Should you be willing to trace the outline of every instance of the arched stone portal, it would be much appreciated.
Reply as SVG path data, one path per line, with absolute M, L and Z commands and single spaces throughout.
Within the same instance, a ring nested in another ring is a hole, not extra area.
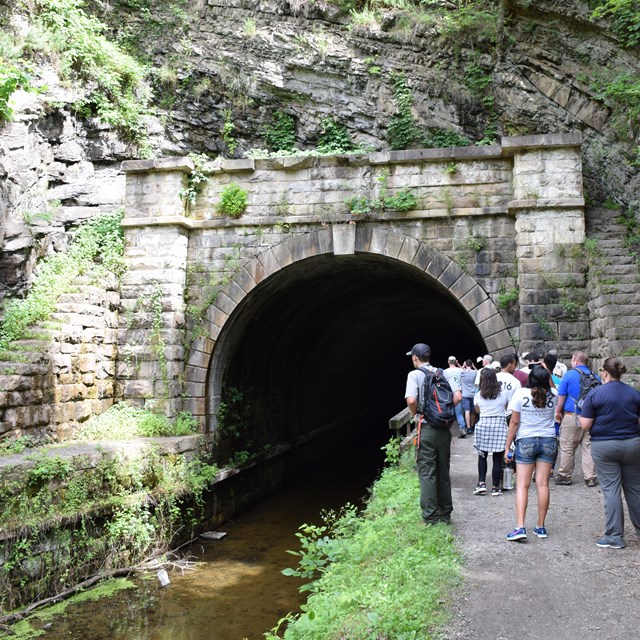
M 188 159 L 167 158 L 124 164 L 127 177 L 125 228 L 129 270 L 123 277 L 117 374 L 126 400 L 173 415 L 187 409 L 197 418 L 203 431 L 223 435 L 215 422 L 223 384 L 241 389 L 252 406 L 250 433 L 271 446 L 336 420 L 349 421 L 371 409 L 381 427 L 403 405 L 404 377 L 410 365 L 404 353 L 415 341 L 431 342 L 435 362 L 443 366 L 451 353 L 462 359 L 488 350 L 498 356 L 517 345 L 520 351 L 554 348 L 569 351 L 590 338 L 585 313 L 563 300 L 584 282 L 585 263 L 579 259 L 579 244 L 585 240 L 579 134 L 505 138 L 500 146 L 434 149 L 347 156 L 220 160 L 210 168 L 209 178 L 193 207 L 185 207 L 184 194 L 193 167 Z M 417 209 L 405 212 L 378 206 L 367 219 L 348 207 L 353 198 L 379 203 L 404 190 L 415 195 Z M 232 182 L 247 193 L 248 207 L 239 220 L 218 211 L 222 193 Z
M 242 390 L 251 397 L 242 400 L 251 405 L 252 434 L 261 444 L 289 441 L 308 431 L 343 422 L 369 425 L 380 441 L 387 436 L 387 420 L 402 408 L 405 376 L 411 365 L 404 353 L 418 340 L 431 343 L 434 363 L 444 366 L 450 353 L 462 359 L 489 351 L 498 356 L 513 349 L 511 337 L 502 317 L 492 300 L 477 282 L 446 255 L 413 237 L 361 223 L 336 225 L 284 240 L 245 265 L 221 292 L 207 314 L 207 339 L 200 341 L 189 360 L 186 373 L 192 396 L 186 408 L 205 419 L 208 430 L 214 427 L 223 384 Z

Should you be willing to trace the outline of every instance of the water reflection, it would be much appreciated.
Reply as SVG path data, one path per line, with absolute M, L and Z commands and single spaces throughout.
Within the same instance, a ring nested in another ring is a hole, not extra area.
M 281 574 L 282 569 L 296 564 L 296 559 L 285 551 L 299 548 L 295 532 L 303 522 L 318 523 L 321 509 L 338 509 L 346 502 L 358 502 L 365 494 L 380 463 L 380 455 L 374 454 L 335 460 L 292 482 L 276 495 L 221 527 L 228 535 L 222 541 L 200 541 L 192 547 L 191 554 L 198 563 L 193 571 L 170 570 L 171 585 L 161 589 L 154 573 L 147 579 L 136 578 L 138 589 L 121 592 L 112 598 L 70 607 L 65 617 L 55 620 L 42 639 L 51 640 L 223 640 L 261 639 L 264 632 L 290 611 L 295 611 L 304 600 L 298 591 L 301 581 Z

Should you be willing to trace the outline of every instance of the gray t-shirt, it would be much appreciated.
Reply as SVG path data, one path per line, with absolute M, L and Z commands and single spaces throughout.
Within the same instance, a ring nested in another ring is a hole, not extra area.
M 468 398 L 473 398 L 475 394 L 475 380 L 477 371 L 473 369 L 462 369 L 460 377 L 462 396 Z
M 425 373 L 417 368 L 408 373 L 405 394 L 405 399 L 409 397 L 417 398 L 418 402 L 418 407 L 420 410 L 423 406 L 423 390 Z M 454 393 L 461 390 L 460 382 L 453 378 L 449 382 L 451 388 Z M 424 364 L 423 366 L 434 372 L 438 369 L 429 364 Z

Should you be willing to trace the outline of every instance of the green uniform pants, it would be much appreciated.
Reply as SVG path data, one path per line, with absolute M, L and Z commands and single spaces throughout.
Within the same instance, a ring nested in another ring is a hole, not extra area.
M 422 517 L 426 524 L 435 524 L 439 522 L 450 522 L 451 513 L 453 509 L 452 500 L 450 474 L 451 440 L 451 433 L 448 428 L 438 429 L 422 424 L 420 432 L 420 439 L 416 457 L 417 469 L 420 485 L 420 502 Z

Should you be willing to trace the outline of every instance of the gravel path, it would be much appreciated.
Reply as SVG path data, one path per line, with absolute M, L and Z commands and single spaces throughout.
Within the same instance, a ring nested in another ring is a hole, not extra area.
M 550 537 L 540 540 L 532 534 L 537 506 L 534 485 L 530 490 L 526 522 L 528 542 L 508 542 L 504 536 L 515 526 L 515 491 L 508 491 L 498 497 L 472 495 L 477 479 L 477 458 L 471 438 L 455 440 L 452 449 L 452 475 L 454 508 L 453 523 L 464 558 L 464 573 L 468 582 L 454 605 L 456 614 L 446 635 L 447 640 L 570 640 L 627 640 L 640 637 L 640 544 L 630 523 L 626 520 L 626 548 L 621 550 L 596 548 L 595 542 L 603 533 L 604 519 L 601 489 L 585 487 L 578 460 L 571 487 L 551 485 L 551 502 L 546 524 Z

